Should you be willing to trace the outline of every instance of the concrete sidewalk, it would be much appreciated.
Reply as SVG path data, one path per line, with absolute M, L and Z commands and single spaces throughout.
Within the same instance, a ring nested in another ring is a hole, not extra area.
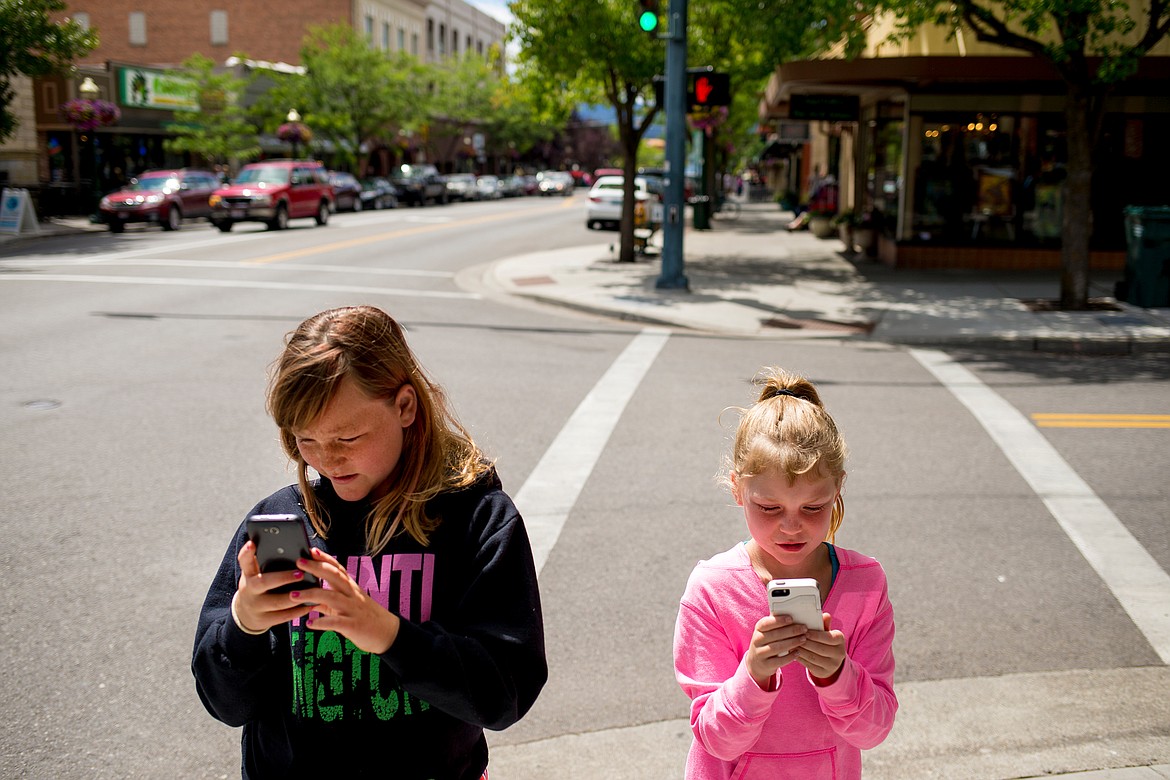
M 844 338 L 907 344 L 990 346 L 1049 351 L 1113 353 L 1170 352 L 1170 309 L 1144 309 L 1119 302 L 1109 310 L 1076 312 L 1036 310 L 1059 296 L 1059 272 L 931 271 L 896 270 L 846 251 L 843 242 L 785 230 L 786 216 L 772 204 L 744 204 L 737 219 L 714 218 L 711 231 L 687 230 L 684 240 L 684 270 L 690 290 L 659 290 L 661 235 L 656 235 L 650 254 L 634 263 L 616 263 L 617 233 L 598 233 L 597 244 L 523 255 L 495 263 L 480 280 L 500 293 L 619 318 L 726 335 L 784 339 Z M 1113 285 L 1121 273 L 1096 273 L 1091 280 L 1090 298 L 1112 301 Z

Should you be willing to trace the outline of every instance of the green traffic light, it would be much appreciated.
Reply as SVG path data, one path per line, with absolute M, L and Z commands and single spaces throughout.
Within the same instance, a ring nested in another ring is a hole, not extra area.
M 658 18 L 657 14 L 649 10 L 644 10 L 639 14 L 638 23 L 641 29 L 646 32 L 652 32 L 658 27 Z

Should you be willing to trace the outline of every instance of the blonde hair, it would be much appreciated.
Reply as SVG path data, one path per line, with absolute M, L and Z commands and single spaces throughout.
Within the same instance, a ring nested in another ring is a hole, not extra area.
M 825 409 L 816 387 L 807 379 L 779 368 L 764 368 L 755 376 L 753 384 L 761 387 L 757 401 L 748 409 L 734 408 L 740 415 L 730 455 L 725 460 L 721 482 L 731 490 L 733 479 L 783 472 L 792 484 L 801 476 L 810 475 L 833 479 L 840 488 L 844 478 L 847 447 L 833 419 Z M 828 538 L 832 542 L 844 516 L 844 501 L 839 491 L 833 509 Z
M 327 511 L 309 487 L 308 467 L 297 446 L 295 432 L 309 426 L 322 413 L 344 379 L 351 379 L 370 398 L 392 399 L 407 384 L 414 388 L 418 407 L 413 423 L 405 430 L 402 454 L 392 476 L 390 491 L 374 503 L 366 522 L 366 544 L 369 555 L 378 553 L 397 535 L 405 531 L 425 547 L 440 520 L 426 515 L 425 504 L 441 492 L 470 485 L 492 467 L 449 408 L 443 389 L 426 376 L 406 343 L 402 328 L 388 314 L 370 305 L 330 309 L 307 319 L 287 336 L 285 348 L 274 364 L 267 393 L 267 409 L 279 428 L 281 444 L 289 458 L 298 465 L 298 480 L 310 520 L 317 533 L 327 538 L 330 522 Z

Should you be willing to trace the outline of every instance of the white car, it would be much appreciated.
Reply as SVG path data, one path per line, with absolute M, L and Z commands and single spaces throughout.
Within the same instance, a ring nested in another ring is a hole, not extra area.
M 586 219 L 587 228 L 599 230 L 620 230 L 623 199 L 624 176 L 608 175 L 597 178 L 589 192 Z M 639 176 L 634 179 L 636 201 L 646 204 L 648 224 L 644 226 L 653 229 L 661 226 L 663 218 L 662 193 L 647 178 Z

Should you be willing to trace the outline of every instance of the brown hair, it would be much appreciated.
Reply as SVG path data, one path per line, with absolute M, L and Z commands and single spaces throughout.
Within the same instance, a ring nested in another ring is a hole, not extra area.
M 725 486 L 731 487 L 731 476 L 748 477 L 769 473 L 785 473 L 791 483 L 806 474 L 834 479 L 840 487 L 845 477 L 846 445 L 833 419 L 825 409 L 815 385 L 807 379 L 779 368 L 766 368 L 757 374 L 752 383 L 761 388 L 756 402 L 748 409 L 736 408 L 740 416 L 731 452 L 725 463 L 721 480 Z M 844 503 L 839 492 L 834 505 L 828 540 L 832 541 L 843 519 Z
M 322 413 L 344 379 L 352 379 L 371 398 L 392 398 L 406 384 L 413 386 L 419 406 L 413 423 L 404 431 L 403 452 L 392 476 L 391 490 L 373 505 L 366 522 L 366 544 L 370 555 L 381 551 L 392 538 L 405 530 L 424 547 L 440 519 L 426 516 L 425 504 L 437 494 L 473 483 L 492 467 L 449 408 L 443 389 L 426 376 L 407 344 L 401 327 L 388 314 L 370 305 L 330 309 L 307 319 L 287 336 L 285 349 L 275 362 L 268 387 L 267 409 L 280 429 L 280 441 L 286 453 L 298 466 L 298 479 L 310 521 L 318 533 L 327 538 L 330 523 L 327 512 L 310 489 L 307 464 L 299 452 L 293 431 L 307 427 Z

